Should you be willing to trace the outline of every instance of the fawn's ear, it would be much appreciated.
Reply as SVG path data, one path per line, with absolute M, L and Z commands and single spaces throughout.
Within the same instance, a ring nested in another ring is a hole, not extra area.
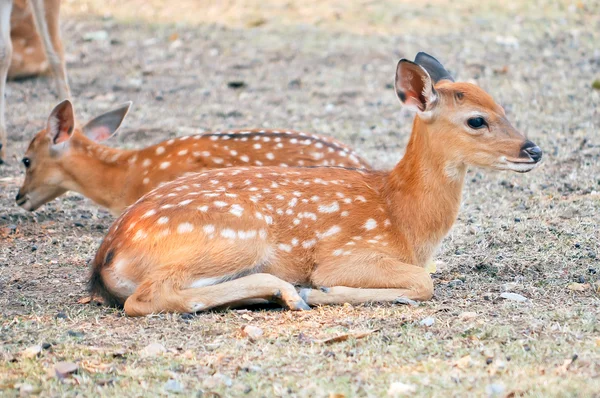
M 117 108 L 103 114 L 89 121 L 82 129 L 85 135 L 94 141 L 99 142 L 103 141 L 113 136 L 117 131 L 128 112 L 133 102 L 129 101 L 121 105 Z
M 395 82 L 395 89 L 398 97 L 404 106 L 415 111 L 423 112 L 430 109 L 436 99 L 436 96 L 431 77 L 424 68 L 411 61 L 405 59 L 401 59 L 397 66 Z
M 419 52 L 416 56 L 414 62 L 423 67 L 427 71 L 431 78 L 434 84 L 437 84 L 441 80 L 448 80 L 453 82 L 454 80 L 451 75 L 437 59 L 432 56 L 428 54 L 423 52 Z
M 54 107 L 48 118 L 46 129 L 46 134 L 54 145 L 68 141 L 72 135 L 75 124 L 73 106 L 69 100 L 65 100 Z

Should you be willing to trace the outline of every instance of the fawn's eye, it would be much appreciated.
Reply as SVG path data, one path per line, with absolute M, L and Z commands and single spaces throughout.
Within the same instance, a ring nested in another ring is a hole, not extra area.
M 469 118 L 467 122 L 468 126 L 474 129 L 479 129 L 483 127 L 487 126 L 487 124 L 484 118 L 480 117 L 476 117 L 474 118 Z
M 25 168 L 29 168 L 31 164 L 31 160 L 28 158 L 26 157 L 22 159 L 22 163 L 24 164 Z

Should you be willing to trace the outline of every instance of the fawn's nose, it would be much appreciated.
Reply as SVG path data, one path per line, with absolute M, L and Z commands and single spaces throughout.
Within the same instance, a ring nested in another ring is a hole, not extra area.
M 26 199 L 24 194 L 23 194 L 19 191 L 15 198 L 15 202 L 16 201 L 18 205 L 21 205 Z
M 542 157 L 542 150 L 534 143 L 528 140 L 524 144 L 521 149 L 521 156 L 524 157 L 528 157 L 536 163 L 540 161 Z

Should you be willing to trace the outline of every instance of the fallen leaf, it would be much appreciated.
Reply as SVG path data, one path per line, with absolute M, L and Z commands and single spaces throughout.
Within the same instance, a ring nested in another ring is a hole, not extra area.
M 586 283 L 582 283 L 572 282 L 574 283 L 570 283 L 567 287 L 569 290 L 576 291 L 583 291 L 587 290 L 590 286 L 590 285 Z
M 347 340 L 351 338 L 358 339 L 360 339 L 368 336 L 374 333 L 379 331 L 381 329 L 376 329 L 368 331 L 357 333 L 350 334 L 345 334 L 326 339 L 321 340 L 317 340 L 315 341 L 316 343 L 325 344 L 329 344 L 346 341 Z
M 346 397 L 345 394 L 339 393 L 330 393 L 329 396 L 329 398 L 344 398 Z
M 478 317 L 478 314 L 475 312 L 463 312 L 458 315 L 458 317 L 459 319 L 464 320 L 470 320 L 474 319 Z
M 34 358 L 38 356 L 41 352 L 42 350 L 42 346 L 40 345 L 35 345 L 27 348 L 23 351 L 21 352 L 21 356 L 24 358 Z
M 144 348 L 140 351 L 140 355 L 144 357 L 155 356 L 162 354 L 166 352 L 166 349 L 162 344 L 158 343 L 151 343 Z
M 454 367 L 456 367 L 460 369 L 465 369 L 471 366 L 471 357 L 470 355 L 466 355 L 455 362 Z
M 78 366 L 76 363 L 70 362 L 59 362 L 54 365 L 54 369 L 55 373 L 58 378 L 64 378 L 78 371 Z
M 520 302 L 524 302 L 528 300 L 527 298 L 521 295 L 516 293 L 505 292 L 501 294 L 500 297 L 508 300 Z
M 172 42 L 178 39 L 179 39 L 179 34 L 176 32 L 172 33 L 168 38 L 168 40 Z
M 80 298 L 77 302 L 79 304 L 87 304 L 91 302 L 92 301 L 92 297 L 90 296 Z
M 387 393 L 387 395 L 393 397 L 410 394 L 416 392 L 416 387 L 413 385 L 400 382 L 393 382 L 395 383 L 391 383 Z
M 247 326 L 242 327 L 242 334 L 244 337 L 248 337 L 250 340 L 254 341 L 262 337 L 264 333 L 262 329 L 258 327 L 250 325 L 245 325 Z

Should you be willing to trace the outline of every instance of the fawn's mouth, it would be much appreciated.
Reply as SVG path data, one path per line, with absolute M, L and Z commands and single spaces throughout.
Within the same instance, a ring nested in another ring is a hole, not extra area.
M 539 162 L 534 161 L 533 159 L 513 160 L 506 159 L 505 157 L 500 158 L 498 163 L 494 164 L 493 167 L 499 170 L 508 170 L 517 172 L 521 173 L 525 173 L 531 171 L 539 165 Z

